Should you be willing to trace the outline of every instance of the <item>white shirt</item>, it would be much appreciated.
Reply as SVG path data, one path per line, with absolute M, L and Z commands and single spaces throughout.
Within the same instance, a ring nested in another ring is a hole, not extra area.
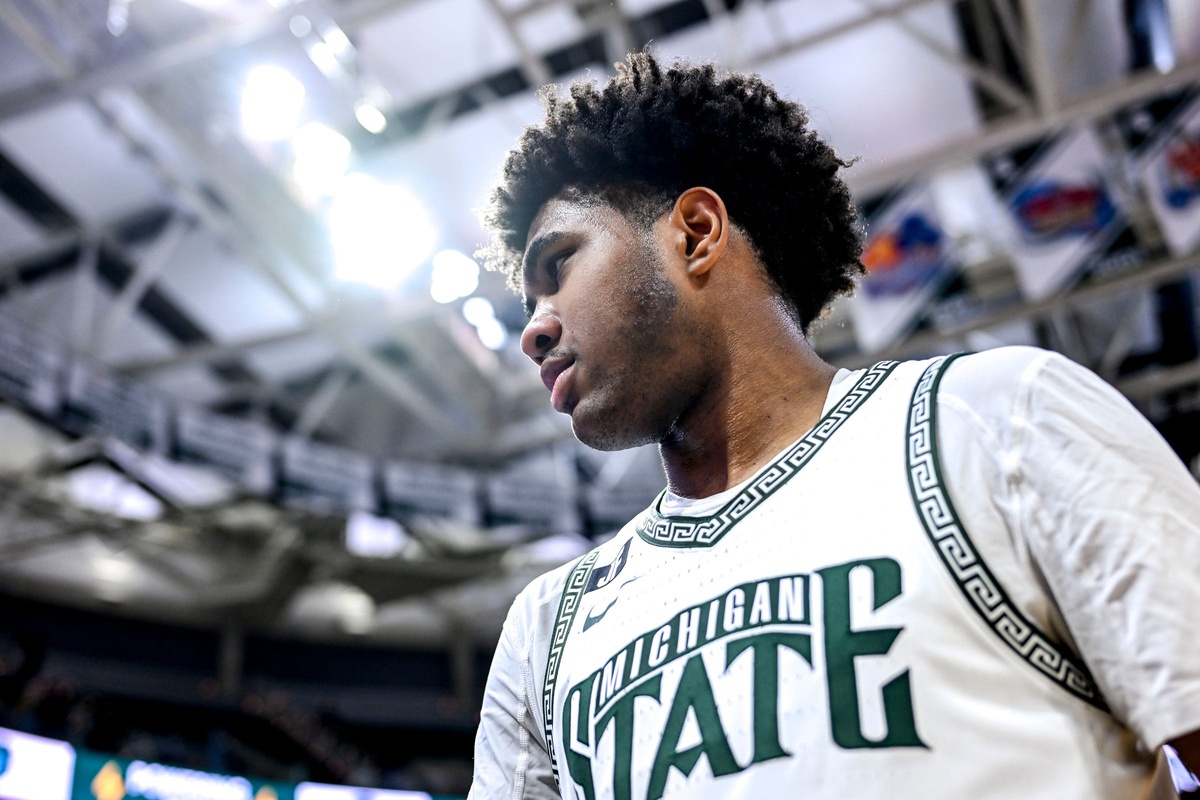
M 956 361 L 947 372 L 937 397 L 943 470 L 951 497 L 968 529 L 1005 531 L 1003 536 L 976 538 L 976 544 L 1000 582 L 1028 617 L 1081 652 L 1114 713 L 1148 748 L 1200 727 L 1200 637 L 1193 635 L 1189 612 L 1200 604 L 1200 489 L 1152 427 L 1117 392 L 1090 373 L 1058 355 L 1030 348 L 1003 348 Z M 563 567 L 534 582 L 514 604 L 500 641 L 489 680 L 477 742 L 474 798 L 559 796 L 550 772 L 539 711 L 547 638 L 567 570 Z M 741 486 L 700 501 L 665 495 L 659 508 L 668 514 L 702 516 L 722 506 Z M 840 371 L 830 390 L 825 409 L 833 408 L 858 375 Z

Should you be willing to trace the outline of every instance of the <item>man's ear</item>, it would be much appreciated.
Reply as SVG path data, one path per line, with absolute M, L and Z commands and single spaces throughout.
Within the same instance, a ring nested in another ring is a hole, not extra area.
M 704 275 L 722 255 L 728 243 L 730 225 L 725 205 L 717 193 L 705 187 L 693 187 L 683 192 L 677 199 L 670 217 L 671 224 L 678 233 L 678 253 L 687 263 L 688 274 L 694 277 Z

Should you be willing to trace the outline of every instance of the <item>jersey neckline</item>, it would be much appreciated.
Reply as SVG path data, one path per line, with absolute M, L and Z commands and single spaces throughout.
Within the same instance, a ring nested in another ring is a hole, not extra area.
M 667 490 L 662 491 L 636 522 L 635 529 L 639 537 L 653 546 L 678 548 L 711 547 L 724 537 L 735 524 L 776 492 L 802 469 L 845 422 L 874 392 L 886 379 L 900 362 L 882 361 L 867 369 L 850 390 L 804 435 L 763 468 L 717 510 L 706 516 L 665 515 L 659 510 Z

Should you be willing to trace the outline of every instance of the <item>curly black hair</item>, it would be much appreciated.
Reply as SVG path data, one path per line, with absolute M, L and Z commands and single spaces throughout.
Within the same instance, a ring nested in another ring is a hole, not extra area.
M 722 197 L 732 221 L 749 237 L 767 272 L 791 306 L 806 333 L 834 298 L 852 290 L 854 278 L 865 270 L 859 259 L 864 234 L 849 192 L 837 171 L 850 165 L 809 128 L 805 108 L 780 96 L 772 86 L 753 74 L 720 74 L 714 65 L 678 61 L 665 70 L 651 54 L 638 52 L 617 65 L 617 74 L 601 88 L 590 82 L 574 82 L 567 97 L 559 97 L 551 86 L 543 90 L 545 120 L 526 128 L 504 166 L 502 182 L 494 191 L 483 221 L 497 235 L 492 245 L 481 252 L 488 267 L 505 272 L 513 286 L 519 288 L 521 258 L 531 222 L 542 205 L 566 187 L 594 195 L 644 224 L 669 210 L 680 193 L 693 186 L 706 185 Z

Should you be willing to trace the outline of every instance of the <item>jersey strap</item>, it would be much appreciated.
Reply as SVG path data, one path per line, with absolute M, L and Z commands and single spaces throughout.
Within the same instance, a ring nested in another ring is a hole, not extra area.
M 914 389 L 907 422 L 906 465 L 911 496 L 924 529 L 950 575 L 971 606 L 994 633 L 1033 668 L 1071 694 L 1107 712 L 1108 707 L 1085 664 L 1053 642 L 1028 619 L 1010 598 L 981 557 L 958 516 L 943 481 L 937 437 L 937 414 L 936 393 L 947 367 L 963 353 L 935 360 L 923 373 Z
M 553 735 L 554 708 L 553 697 L 562 654 L 571 625 L 577 612 L 589 578 L 599 554 L 598 547 L 579 559 L 568 575 L 555 619 L 548 657 L 543 693 L 543 706 L 546 741 L 550 756 L 552 771 L 555 781 L 559 782 Z

